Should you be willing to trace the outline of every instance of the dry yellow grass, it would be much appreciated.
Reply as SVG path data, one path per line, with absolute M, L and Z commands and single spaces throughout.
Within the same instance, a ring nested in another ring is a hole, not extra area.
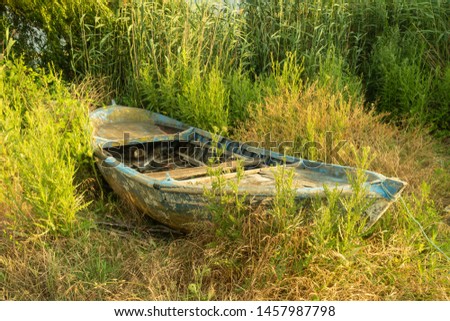
M 231 242 L 213 243 L 215 235 L 205 235 L 177 238 L 151 236 L 141 231 L 125 232 L 106 230 L 87 231 L 73 239 L 32 239 L 15 243 L 2 239 L 0 261 L 0 294 L 3 299 L 15 300 L 247 300 L 450 300 L 448 271 L 445 263 L 437 253 L 420 253 L 399 236 L 393 238 L 387 243 L 381 240 L 383 231 L 379 230 L 369 242 L 364 242 L 352 252 L 344 255 L 331 249 L 319 251 L 305 245 L 308 235 L 301 231 L 292 241 L 292 246 L 299 252 L 277 259 L 281 236 L 270 236 L 253 229 L 239 243 Z M 282 264 L 287 269 L 280 275 L 275 263 Z M 293 267 L 300 260 L 308 260 L 303 268 Z
M 257 107 L 253 119 L 243 124 L 236 134 L 236 139 L 253 142 L 262 142 L 263 147 L 268 133 L 272 142 L 279 144 L 283 142 L 294 142 L 294 148 L 286 152 L 295 152 L 304 157 L 335 162 L 342 160 L 342 165 L 357 166 L 354 154 L 354 146 L 357 151 L 362 151 L 363 147 L 369 147 L 374 158 L 369 169 L 380 172 L 388 176 L 398 177 L 406 181 L 411 185 L 406 192 L 416 191 L 424 180 L 429 184 L 436 186 L 436 194 L 430 195 L 436 200 L 449 204 L 448 192 L 450 188 L 449 180 L 443 179 L 436 175 L 436 171 L 442 170 L 442 175 L 448 175 L 448 156 L 437 151 L 438 147 L 435 140 L 430 136 L 426 134 L 426 130 L 419 128 L 402 129 L 392 124 L 383 122 L 384 115 L 378 115 L 372 110 L 367 110 L 361 101 L 346 98 L 348 93 L 344 92 L 337 93 L 328 87 L 321 87 L 316 84 L 304 88 L 294 93 L 287 91 L 280 95 L 276 95 L 266 98 L 265 102 Z M 327 133 L 331 133 L 333 149 L 341 141 L 346 141 L 339 153 L 340 159 L 331 157 L 326 153 Z M 321 148 L 305 148 L 309 142 L 317 142 Z M 271 147 L 276 146 L 272 143 Z

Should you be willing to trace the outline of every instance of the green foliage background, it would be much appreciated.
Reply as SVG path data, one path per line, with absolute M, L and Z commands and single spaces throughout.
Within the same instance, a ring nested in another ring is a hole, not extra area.
M 426 125 L 441 134 L 448 134 L 450 117 L 448 94 L 450 90 L 449 4 L 445 1 L 420 0 L 334 1 L 308 0 L 250 0 L 239 2 L 205 1 L 191 2 L 183 0 L 164 1 L 126 0 L 109 1 L 71 0 L 63 1 L 7 0 L 0 6 L 2 34 L 8 26 L 17 41 L 15 49 L 28 65 L 46 67 L 50 64 L 62 71 L 65 79 L 72 80 L 87 76 L 104 77 L 118 102 L 144 107 L 175 116 L 198 125 L 233 126 L 248 116 L 247 107 L 261 97 L 260 82 L 274 73 L 274 63 L 283 63 L 290 53 L 295 53 L 296 61 L 304 67 L 303 80 L 314 80 L 322 73 L 333 73 L 347 86 L 347 77 L 355 77 L 362 82 L 361 92 L 369 106 L 373 102 L 378 110 L 391 113 L 393 119 L 413 119 L 415 124 Z M 208 103 L 216 106 L 226 114 L 219 120 L 215 120 L 216 114 L 204 115 L 205 109 L 195 101 L 190 83 L 203 82 L 196 90 L 208 93 Z M 190 109 L 199 111 L 207 120 L 198 119 L 190 113 Z

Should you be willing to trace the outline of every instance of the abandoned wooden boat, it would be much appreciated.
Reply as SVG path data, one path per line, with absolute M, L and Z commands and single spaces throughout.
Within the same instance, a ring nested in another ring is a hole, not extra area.
M 98 167 L 107 182 L 117 194 L 154 219 L 172 228 L 188 232 L 193 225 L 206 219 L 211 219 L 206 206 L 208 201 L 205 195 L 205 189 L 211 188 L 214 177 L 208 174 L 208 162 L 212 159 L 220 160 L 213 166 L 220 166 L 226 169 L 222 175 L 227 180 L 236 180 L 238 166 L 243 166 L 244 177 L 239 182 L 238 193 L 245 196 L 250 205 L 273 199 L 275 192 L 275 171 L 273 166 L 280 165 L 294 167 L 294 185 L 297 201 L 326 196 L 326 189 L 338 189 L 343 196 L 352 194 L 352 188 L 347 175 L 355 172 L 355 168 L 337 165 L 333 165 L 287 156 L 264 149 L 233 141 L 223 137 L 217 137 L 206 131 L 185 124 L 163 115 L 137 108 L 117 106 L 111 106 L 94 110 L 90 115 L 93 132 L 94 153 Z M 367 179 L 363 186 L 368 190 L 367 196 L 371 201 L 366 211 L 366 227 L 372 226 L 398 197 L 407 184 L 397 179 L 389 178 L 377 173 L 366 171 Z

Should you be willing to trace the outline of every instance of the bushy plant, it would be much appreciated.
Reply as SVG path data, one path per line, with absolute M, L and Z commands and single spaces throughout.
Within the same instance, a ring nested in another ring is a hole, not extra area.
M 24 229 L 32 232 L 69 234 L 74 231 L 77 214 L 85 205 L 74 181 L 74 177 L 78 167 L 85 162 L 90 163 L 90 134 L 87 117 L 87 106 L 73 98 L 58 75 L 54 73 L 37 72 L 25 66 L 22 60 L 2 60 L 0 67 L 0 78 L 2 90 L 0 94 L 0 122 L 2 145 L 2 156 L 4 163 L 1 170 L 2 200 L 8 210 L 6 214 L 18 224 L 14 227 L 18 231 Z

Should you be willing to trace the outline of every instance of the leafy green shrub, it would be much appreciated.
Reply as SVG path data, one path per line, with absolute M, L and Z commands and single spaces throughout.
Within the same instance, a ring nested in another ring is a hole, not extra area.
M 271 228 L 273 233 L 286 233 L 288 234 L 297 228 L 302 219 L 302 218 L 299 214 L 299 206 L 296 199 L 296 189 L 294 183 L 295 170 L 282 165 L 274 169 L 275 187 L 275 194 L 272 207 L 268 212 L 273 216 L 273 220 Z
M 434 127 L 442 131 L 443 135 L 447 134 L 448 136 L 450 129 L 450 121 L 449 123 L 450 116 L 450 62 L 448 62 L 444 69 L 438 68 L 436 69 L 435 74 L 436 75 L 433 79 L 431 92 L 430 95 L 430 102 L 429 100 L 430 107 L 428 111 L 427 118 L 428 124 L 430 124 Z
M 426 107 L 431 84 L 431 75 L 426 73 L 423 67 L 422 59 L 423 51 L 415 39 L 411 37 L 407 38 L 401 36 L 398 30 L 381 37 L 374 50 L 372 63 L 374 67 L 375 79 L 374 84 L 377 88 L 379 99 L 378 108 L 383 111 L 391 112 L 394 116 L 398 116 L 408 113 L 413 116 L 417 116 L 419 119 L 425 117 Z M 403 47 L 406 42 L 408 46 Z M 419 48 L 416 50 L 411 48 Z
M 199 69 L 194 67 L 190 71 L 191 73 L 187 76 L 187 80 L 183 83 L 181 93 L 178 97 L 178 102 L 181 118 L 190 124 L 208 130 L 214 130 L 214 128 L 218 128 L 220 132 L 226 133 L 228 122 L 228 114 L 229 94 L 223 82 L 223 75 L 219 69 L 215 67 L 202 78 Z
M 212 156 L 209 160 L 209 164 L 208 173 L 211 181 L 204 186 L 204 194 L 208 202 L 207 208 L 211 215 L 217 236 L 227 239 L 238 239 L 244 222 L 244 218 L 248 211 L 246 200 L 247 195 L 241 192 L 239 188 L 240 183 L 244 176 L 244 169 L 243 165 L 239 160 L 237 163 L 235 180 L 225 178 L 226 169 L 219 165 L 221 156 L 223 155 L 223 150 L 219 148 L 213 148 L 212 152 Z M 217 145 L 218 136 L 213 136 L 214 145 Z
M 0 180 L 2 195 L 0 202 L 4 202 L 9 210 L 7 214 L 11 220 L 17 223 L 15 227 L 16 231 L 26 230 L 42 233 L 59 233 L 68 234 L 72 233 L 77 219 L 76 215 L 85 205 L 74 183 L 74 177 L 78 167 L 85 162 L 90 163 L 90 134 L 87 117 L 88 111 L 86 106 L 72 97 L 60 78 L 54 73 L 36 72 L 25 66 L 22 60 L 2 60 L 0 67 L 0 81 L 2 90 L 0 94 L 0 119 L 2 154 L 5 164 L 0 171 Z
M 408 115 L 408 118 L 417 120 L 422 124 L 435 124 L 435 128 L 448 129 L 449 99 L 447 92 L 450 87 L 447 73 L 448 65 L 442 73 L 440 68 L 431 69 L 426 60 L 425 55 L 426 44 L 414 34 L 408 33 L 402 35 L 397 29 L 383 35 L 375 46 L 372 58 L 373 72 L 371 85 L 377 94 L 378 102 L 377 106 L 379 110 L 391 113 L 397 119 Z
M 254 105 L 262 101 L 265 87 L 258 79 L 252 80 L 249 74 L 244 71 L 240 68 L 232 71 L 225 77 L 224 81 L 229 93 L 229 125 L 233 128 L 250 117 L 254 109 Z

